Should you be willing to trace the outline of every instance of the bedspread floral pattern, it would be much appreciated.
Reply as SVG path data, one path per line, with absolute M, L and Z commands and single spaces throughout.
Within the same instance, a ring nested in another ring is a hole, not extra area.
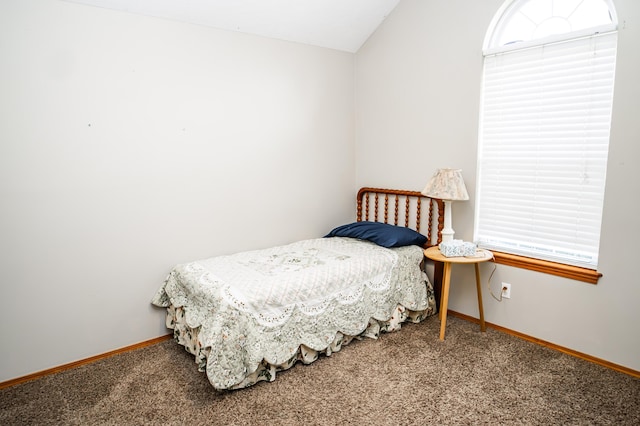
M 274 380 L 276 371 L 291 367 L 298 360 L 308 363 L 317 359 L 319 353 L 330 355 L 357 336 L 376 337 L 380 331 L 391 331 L 400 327 L 400 323 L 407 320 L 418 321 L 435 312 L 435 302 L 431 285 L 419 266 L 423 257 L 422 249 L 415 246 L 385 249 L 370 243 L 339 237 L 305 241 L 271 249 L 219 257 L 177 266 L 173 269 L 152 301 L 157 306 L 167 307 L 167 326 L 173 329 L 176 340 L 195 355 L 200 369 L 206 372 L 210 382 L 216 389 L 231 389 L 245 387 L 261 380 Z

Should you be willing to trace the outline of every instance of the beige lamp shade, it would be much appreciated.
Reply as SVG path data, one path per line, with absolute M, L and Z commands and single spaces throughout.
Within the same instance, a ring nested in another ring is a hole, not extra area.
M 422 192 L 422 194 L 431 198 L 454 201 L 459 200 L 468 200 L 469 196 L 466 189 L 462 175 L 462 171 L 459 169 L 443 168 L 436 171 Z

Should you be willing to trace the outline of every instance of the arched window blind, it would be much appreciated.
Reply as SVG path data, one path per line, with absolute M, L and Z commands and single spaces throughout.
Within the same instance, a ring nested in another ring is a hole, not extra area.
M 597 269 L 602 210 L 604 194 L 615 68 L 617 33 L 615 29 L 604 32 L 597 31 L 587 35 L 581 30 L 579 36 L 571 38 L 571 33 L 544 39 L 537 45 L 525 44 L 523 48 L 515 48 L 511 43 L 502 52 L 494 47 L 485 54 L 481 107 L 475 240 L 480 246 L 494 250 L 590 268 Z

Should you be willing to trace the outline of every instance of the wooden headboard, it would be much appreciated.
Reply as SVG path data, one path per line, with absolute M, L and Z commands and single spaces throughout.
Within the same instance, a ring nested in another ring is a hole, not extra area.
M 428 198 L 417 191 L 372 188 L 366 187 L 359 190 L 357 196 L 357 221 L 369 221 L 386 223 L 408 227 L 420 232 L 428 238 L 424 248 L 439 244 L 444 223 L 444 217 L 440 213 L 444 208 L 442 200 Z
M 444 204 L 442 200 L 429 198 L 416 191 L 370 188 L 366 187 L 359 190 L 357 196 L 357 221 L 370 221 L 388 223 L 408 227 L 420 232 L 428 238 L 424 248 L 440 244 L 442 237 L 441 233 L 444 226 Z M 434 262 L 433 283 L 437 307 L 440 303 L 442 289 L 443 267 L 442 262 Z M 393 220 L 390 219 L 390 199 L 392 204 Z

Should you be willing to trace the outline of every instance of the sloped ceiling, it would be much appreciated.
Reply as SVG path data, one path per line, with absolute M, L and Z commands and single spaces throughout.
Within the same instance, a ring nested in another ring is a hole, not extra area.
M 203 25 L 221 29 L 280 39 L 350 52 L 356 52 L 396 6 L 400 0 L 64 0 L 70 2 Z

